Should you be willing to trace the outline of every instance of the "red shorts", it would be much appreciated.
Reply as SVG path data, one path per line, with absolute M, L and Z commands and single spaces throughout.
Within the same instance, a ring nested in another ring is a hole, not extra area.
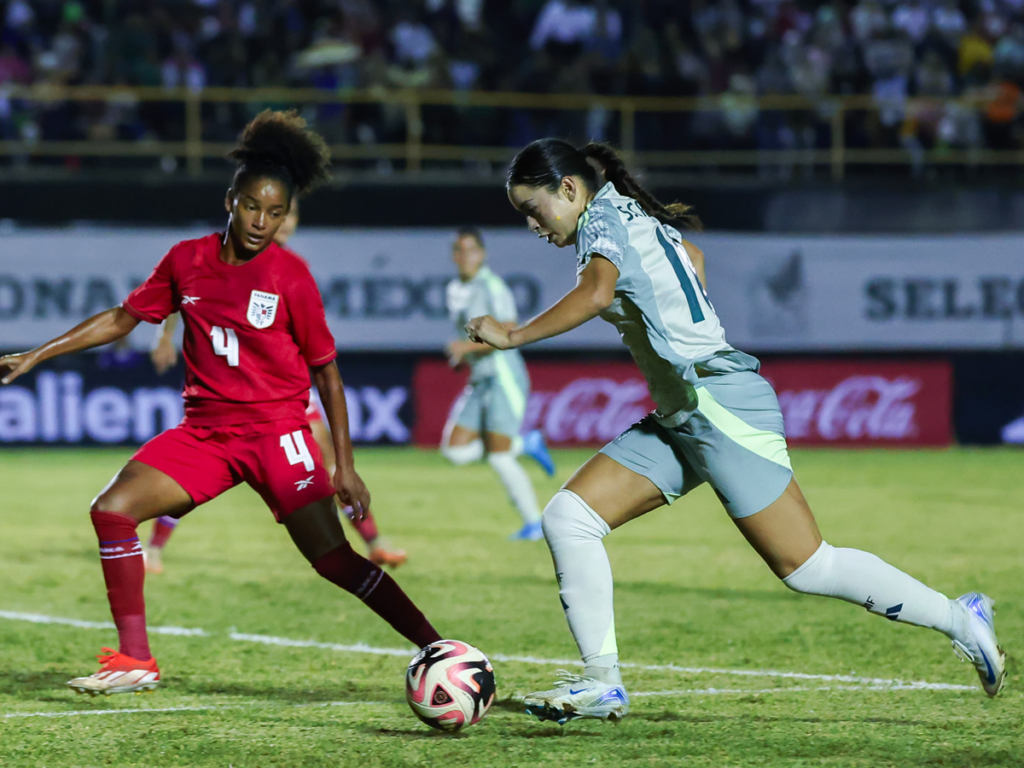
M 242 427 L 195 427 L 184 424 L 160 434 L 141 447 L 132 459 L 152 467 L 171 477 L 190 495 L 196 506 L 207 502 L 244 481 L 258 492 L 278 520 L 307 505 L 334 495 L 335 491 L 307 422 L 265 424 Z

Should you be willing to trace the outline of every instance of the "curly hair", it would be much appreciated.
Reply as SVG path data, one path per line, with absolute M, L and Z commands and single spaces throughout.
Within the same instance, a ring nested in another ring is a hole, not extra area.
M 597 191 L 606 181 L 611 183 L 620 194 L 634 198 L 647 213 L 664 223 L 677 223 L 690 230 L 698 231 L 703 227 L 690 206 L 680 203 L 664 204 L 640 184 L 628 170 L 618 153 L 609 145 L 592 142 L 580 149 L 561 139 L 545 138 L 533 142 L 518 153 L 510 165 L 506 177 L 506 186 L 526 185 L 532 187 L 545 187 L 553 192 L 565 176 L 579 176 L 592 191 Z
M 329 180 L 330 152 L 322 136 L 307 127 L 306 121 L 295 111 L 273 111 L 268 109 L 258 114 L 244 129 L 236 146 L 228 155 L 237 165 L 232 188 L 237 189 L 248 180 L 259 177 L 269 177 L 281 180 L 288 187 L 289 196 L 304 195 Z

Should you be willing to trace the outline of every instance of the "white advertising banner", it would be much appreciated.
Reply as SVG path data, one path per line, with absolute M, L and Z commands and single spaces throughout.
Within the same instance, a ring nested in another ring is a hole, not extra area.
M 1024 235 L 913 237 L 825 237 L 707 234 L 693 237 L 706 254 L 709 293 L 735 347 L 757 351 L 994 349 L 1024 347 Z M 455 333 L 444 307 L 445 286 L 455 272 L 450 260 L 451 231 L 431 229 L 344 230 L 303 228 L 289 245 L 308 260 L 323 294 L 328 318 L 340 349 L 438 351 Z M 85 227 L 62 229 L 13 229 L 0 238 L 0 349 L 17 349 L 42 343 L 97 312 L 119 303 L 176 241 L 208 234 L 208 230 L 115 229 Z M 571 288 L 576 277 L 573 249 L 555 249 L 519 228 L 484 230 L 491 266 L 509 282 L 524 318 L 545 308 Z M 550 348 L 620 348 L 616 332 L 604 322 L 596 321 L 545 344 Z M 152 330 L 134 333 L 136 346 L 148 345 Z

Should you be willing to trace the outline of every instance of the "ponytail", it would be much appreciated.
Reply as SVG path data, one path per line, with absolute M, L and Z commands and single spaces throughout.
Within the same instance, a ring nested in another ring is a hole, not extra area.
M 685 228 L 694 231 L 700 231 L 702 227 L 701 220 L 692 212 L 692 206 L 677 202 L 664 204 L 642 186 L 629 172 L 618 153 L 611 147 L 604 143 L 591 142 L 582 148 L 581 152 L 603 175 L 606 181 L 611 182 L 620 194 L 635 199 L 646 212 L 663 223 L 677 222 L 683 224 Z
M 506 177 L 506 188 L 521 185 L 546 188 L 551 191 L 556 190 L 562 179 L 568 176 L 578 176 L 594 193 L 608 180 L 620 194 L 635 199 L 647 213 L 664 223 L 677 223 L 690 230 L 701 231 L 702 225 L 690 206 L 678 202 L 665 205 L 639 184 L 626 168 L 618 153 L 606 144 L 591 142 L 581 149 L 559 139 L 546 138 L 532 142 L 517 154 L 510 165 Z

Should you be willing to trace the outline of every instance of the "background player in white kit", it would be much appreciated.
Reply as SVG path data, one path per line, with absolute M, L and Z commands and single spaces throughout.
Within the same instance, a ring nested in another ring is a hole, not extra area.
M 453 463 L 462 465 L 481 460 L 486 453 L 488 462 L 501 479 L 510 499 L 522 517 L 523 527 L 510 538 L 521 540 L 539 540 L 543 535 L 540 523 L 540 510 L 532 483 L 516 457 L 522 452 L 535 459 L 549 476 L 554 474 L 554 465 L 539 431 L 533 430 L 523 438 L 520 434 L 530 389 L 530 382 L 523 356 L 516 350 L 496 350 L 491 346 L 470 340 L 465 330 L 466 323 L 474 316 L 489 315 L 513 328 L 518 318 L 513 294 L 506 283 L 485 264 L 486 256 L 482 235 L 475 227 L 458 230 L 452 249 L 452 257 L 459 275 L 447 285 L 446 300 L 449 313 L 460 337 L 447 345 L 446 353 L 452 367 L 469 367 L 469 383 L 452 408 L 443 435 L 441 453 Z
M 545 139 L 530 144 L 514 158 L 507 175 L 508 198 L 534 233 L 559 247 L 576 245 L 578 286 L 541 315 L 513 330 L 490 316 L 469 322 L 469 337 L 506 350 L 568 331 L 599 315 L 616 326 L 647 382 L 657 410 L 607 445 L 565 484 L 544 510 L 543 529 L 554 559 L 563 607 L 585 665 L 584 675 L 565 675 L 555 689 L 525 696 L 528 713 L 561 723 L 576 717 L 622 718 L 630 705 L 620 674 L 614 625 L 611 569 L 601 539 L 617 527 L 680 497 L 708 481 L 743 535 L 778 577 L 794 591 L 844 599 L 892 620 L 935 629 L 949 637 L 960 658 L 973 662 L 987 695 L 997 695 L 1005 678 L 1005 658 L 994 633 L 992 599 L 976 591 L 951 600 L 867 552 L 834 547 L 823 541 L 813 515 L 793 475 L 777 399 L 769 383 L 757 374 L 759 361 L 730 347 L 704 287 L 703 254 L 666 222 L 699 225 L 683 205 L 664 206 L 637 184 L 613 149 L 593 143 L 580 150 L 561 140 Z

